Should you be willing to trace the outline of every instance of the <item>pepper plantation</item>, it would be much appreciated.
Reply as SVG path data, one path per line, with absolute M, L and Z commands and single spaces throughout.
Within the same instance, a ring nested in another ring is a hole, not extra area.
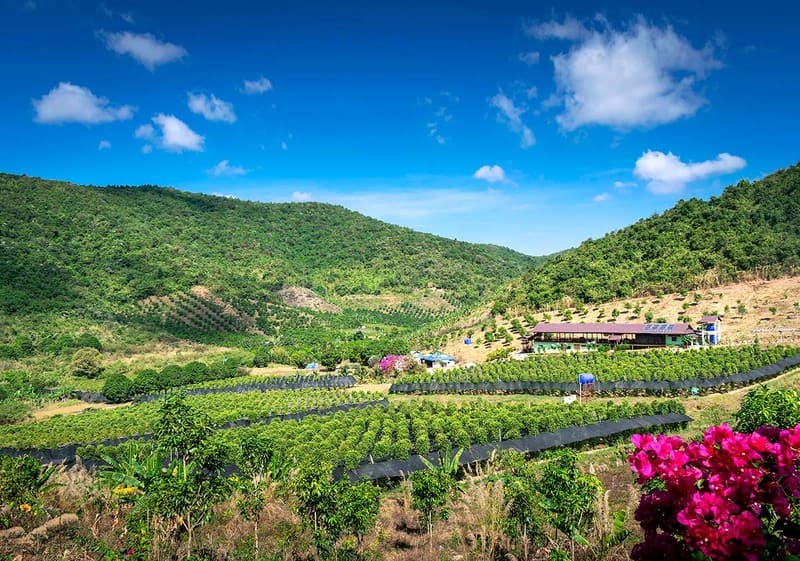
M 0 426 L 0 536 L 0 555 L 42 559 L 64 558 L 65 550 L 89 559 L 648 559 L 790 559 L 800 551 L 800 526 L 795 521 L 799 490 L 800 441 L 794 427 L 800 420 L 800 395 L 794 390 L 798 349 L 749 347 L 543 356 L 402 376 L 394 381 L 421 390 L 391 394 L 369 374 L 317 373 L 255 374 L 239 360 L 223 371 L 196 361 L 162 368 L 172 382 L 152 368 L 130 375 L 124 401 L 83 412 Z M 698 396 L 683 391 L 586 397 L 579 402 L 564 403 L 560 392 L 447 392 L 450 383 L 522 382 L 564 382 L 588 370 L 602 380 L 702 380 L 764 370 L 760 385 L 730 384 Z M 108 376 L 98 394 L 118 392 L 119 381 Z M 708 430 L 704 420 L 725 421 Z

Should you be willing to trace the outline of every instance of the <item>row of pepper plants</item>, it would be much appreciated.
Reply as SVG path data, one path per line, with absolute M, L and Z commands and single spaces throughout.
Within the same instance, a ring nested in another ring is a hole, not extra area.
M 299 420 L 277 420 L 244 428 L 219 431 L 216 436 L 222 444 L 234 451 L 240 448 L 241 442 L 255 438 L 263 440 L 271 449 L 291 463 L 300 464 L 310 461 L 320 461 L 353 469 L 363 462 L 407 459 L 414 454 L 424 455 L 432 451 L 465 448 L 478 444 L 483 444 L 598 422 L 658 414 L 685 412 L 683 405 L 673 400 L 656 400 L 649 402 L 628 403 L 552 404 L 502 404 L 477 402 L 456 406 L 422 400 L 414 403 L 407 402 L 393 403 L 389 407 L 375 406 L 327 415 L 312 415 Z
M 53 447 L 66 444 L 79 444 L 142 434 L 151 432 L 158 416 L 159 405 L 156 401 L 104 410 L 90 410 L 79 415 L 57 416 L 37 422 L 0 426 L 0 446 L 21 448 L 28 447 Z M 214 425 L 242 419 L 254 420 L 263 418 L 331 408 L 342 405 L 379 401 L 384 396 L 372 392 L 320 389 L 300 390 L 256 391 L 236 394 L 224 393 L 190 396 L 185 399 L 189 406 L 207 416 Z
M 800 352 L 800 348 L 781 346 L 764 348 L 755 345 L 742 347 L 715 347 L 704 349 L 680 350 L 657 349 L 641 352 L 597 352 L 533 356 L 521 361 L 516 360 L 479 364 L 468 368 L 459 367 L 403 376 L 396 383 L 485 383 L 522 381 L 537 382 L 575 382 L 579 373 L 592 372 L 600 382 L 631 381 L 671 381 L 697 379 L 706 379 L 746 372 L 771 364 Z

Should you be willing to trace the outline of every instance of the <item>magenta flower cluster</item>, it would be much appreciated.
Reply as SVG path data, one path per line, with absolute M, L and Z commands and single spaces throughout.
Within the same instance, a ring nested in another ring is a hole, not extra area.
M 636 518 L 644 531 L 644 541 L 632 548 L 631 559 L 646 561 L 697 559 L 698 553 L 713 561 L 789 559 L 800 552 L 800 528 L 797 524 L 800 491 L 800 425 L 790 430 L 763 427 L 752 433 L 737 433 L 725 424 L 707 429 L 701 440 L 688 442 L 676 436 L 638 434 L 631 437 L 635 448 L 627 460 L 646 490 L 636 511 Z
M 412 357 L 405 355 L 389 355 L 382 358 L 379 364 L 379 368 L 382 374 L 386 376 L 391 376 L 405 371 L 411 367 L 414 360 Z

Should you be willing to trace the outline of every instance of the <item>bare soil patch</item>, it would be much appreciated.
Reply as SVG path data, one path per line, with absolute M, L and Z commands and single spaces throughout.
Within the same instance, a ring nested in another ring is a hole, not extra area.
M 28 421 L 40 421 L 58 415 L 68 415 L 79 414 L 92 409 L 111 409 L 126 405 L 128 403 L 116 404 L 109 404 L 103 403 L 89 404 L 85 402 L 77 400 L 68 400 L 64 401 L 49 403 L 42 408 L 32 412 L 32 417 Z
M 288 306 L 300 308 L 307 308 L 316 311 L 334 313 L 340 313 L 341 309 L 319 297 L 316 293 L 309 289 L 301 287 L 288 287 L 279 291 L 279 295 Z

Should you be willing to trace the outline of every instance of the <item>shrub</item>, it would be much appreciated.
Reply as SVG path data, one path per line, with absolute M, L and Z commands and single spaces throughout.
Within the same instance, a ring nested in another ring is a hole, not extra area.
M 31 505 L 36 503 L 39 494 L 48 488 L 47 482 L 55 467 L 42 468 L 37 460 L 29 456 L 22 456 L 15 458 L 10 456 L 2 455 L 0 459 L 0 504 L 9 505 L 13 511 L 19 506 L 28 505 L 27 511 L 30 511 Z
M 26 418 L 29 412 L 29 407 L 23 403 L 15 399 L 7 399 L 0 402 L 0 425 L 16 423 Z
M 792 388 L 771 388 L 762 385 L 748 393 L 743 400 L 739 410 L 735 415 L 736 421 L 736 430 L 744 432 L 751 432 L 765 425 L 773 426 L 779 428 L 791 428 L 800 423 L 800 392 Z
M 508 357 L 515 350 L 510 347 L 505 347 L 494 350 L 487 354 L 486 359 L 487 362 L 501 360 Z
M 134 385 L 132 381 L 124 375 L 119 373 L 113 373 L 106 380 L 102 391 L 103 395 L 112 403 L 118 403 L 130 400 L 134 394 Z
M 193 361 L 183 367 L 185 378 L 190 383 L 196 383 L 205 381 L 209 379 L 209 370 L 207 364 L 197 361 Z
M 83 333 L 77 337 L 76 342 L 76 346 L 83 348 L 92 348 L 96 349 L 101 352 L 102 346 L 99 340 L 93 334 Z
M 17 357 L 25 357 L 33 355 L 35 351 L 35 348 L 32 339 L 26 335 L 18 335 L 12 342 L 12 347 L 14 347 Z
M 73 370 L 73 374 L 80 377 L 94 378 L 98 377 L 102 370 L 101 361 L 102 363 L 102 355 L 96 348 L 79 348 L 72 356 L 71 365 Z
M 270 361 L 271 355 L 269 349 L 263 348 L 265 349 L 260 349 L 254 354 L 253 361 L 253 366 L 260 368 L 267 367 Z
M 157 371 L 153 369 L 145 369 L 140 371 L 134 380 L 133 379 L 134 390 L 136 394 L 144 394 L 153 393 L 159 391 L 159 375 Z

